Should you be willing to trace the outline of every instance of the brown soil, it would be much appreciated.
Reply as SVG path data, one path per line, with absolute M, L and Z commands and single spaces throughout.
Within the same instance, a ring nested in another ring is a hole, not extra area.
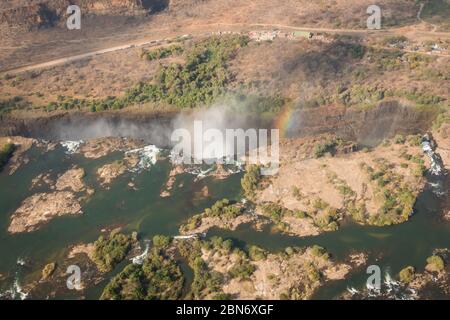
M 82 6 L 84 11 L 91 13 L 84 16 L 82 30 L 69 31 L 64 27 L 65 18 L 56 21 L 57 27 L 28 32 L 16 28 L 1 27 L 2 50 L 1 61 L 7 66 L 13 66 L 20 61 L 41 61 L 51 57 L 66 56 L 72 54 L 78 54 L 87 50 L 96 50 L 128 41 L 141 38 L 160 39 L 176 34 L 232 29 L 233 24 L 269 23 L 273 24 L 339 28 L 351 28 L 366 29 L 366 9 L 371 4 L 370 0 L 341 0 L 326 4 L 318 2 L 292 0 L 284 1 L 282 5 L 268 0 L 238 1 L 230 0 L 220 1 L 172 0 L 163 12 L 142 17 L 133 13 L 135 17 L 130 17 L 131 6 L 124 1 L 117 2 L 126 9 L 118 13 L 117 6 L 109 3 L 101 10 L 92 10 L 92 6 Z M 416 23 L 418 6 L 406 0 L 384 0 L 377 4 L 384 8 L 383 13 L 384 24 L 388 26 L 405 23 Z M 20 10 L 10 11 L 3 11 L 4 19 L 0 18 L 1 22 L 11 20 L 15 26 L 18 21 L 25 21 L 36 29 L 41 24 L 48 26 L 50 22 L 36 16 L 36 3 L 27 5 L 21 15 Z M 21 7 L 16 4 L 11 4 L 7 9 Z M 13 18 L 13 12 L 19 13 L 18 18 Z

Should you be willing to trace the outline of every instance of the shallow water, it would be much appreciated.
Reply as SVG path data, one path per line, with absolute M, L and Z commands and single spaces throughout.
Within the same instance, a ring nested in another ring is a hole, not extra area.
M 423 271 L 426 264 L 426 258 L 430 256 L 435 248 L 448 248 L 450 244 L 450 222 L 442 220 L 442 209 L 441 204 L 446 198 L 437 196 L 436 191 L 429 186 L 425 189 L 416 202 L 414 214 L 408 222 L 399 225 L 383 227 L 363 226 L 355 223 L 349 219 L 342 223 L 338 231 L 324 233 L 317 236 L 303 237 L 302 238 L 275 233 L 271 233 L 270 226 L 266 227 L 263 232 L 259 232 L 247 226 L 243 226 L 234 232 L 216 229 L 208 233 L 208 236 L 219 236 L 231 239 L 242 246 L 253 244 L 274 251 L 280 251 L 289 246 L 304 246 L 319 245 L 325 247 L 337 261 L 342 261 L 352 253 L 364 252 L 368 254 L 367 265 L 378 265 L 384 273 L 395 275 L 403 268 L 409 265 L 414 266 L 418 272 Z M 361 289 L 365 286 L 368 275 L 365 268 L 360 268 L 350 273 L 346 280 L 329 282 L 315 293 L 313 299 L 331 299 L 336 298 L 350 287 Z M 441 293 L 430 293 L 430 298 L 442 298 Z
M 102 229 L 121 226 L 125 232 L 138 231 L 141 239 L 148 239 L 157 234 L 177 235 L 180 224 L 192 215 L 201 212 L 203 208 L 210 206 L 216 201 L 225 198 L 235 199 L 239 197 L 239 187 L 241 174 L 236 174 L 225 180 L 214 180 L 208 177 L 194 183 L 194 175 L 184 174 L 177 179 L 177 185 L 183 182 L 183 188 L 174 187 L 175 191 L 171 197 L 163 198 L 159 196 L 161 188 L 165 184 L 171 164 L 166 160 L 159 161 L 149 169 L 138 173 L 128 173 L 116 179 L 108 191 L 97 184 L 95 172 L 99 166 L 123 157 L 123 153 L 118 152 L 97 160 L 89 160 L 77 154 L 68 155 L 61 146 L 54 151 L 43 153 L 37 149 L 29 150 L 30 163 L 21 167 L 14 175 L 9 176 L 6 169 L 0 175 L 0 246 L 0 273 L 8 276 L 7 280 L 0 282 L 1 291 L 9 289 L 18 274 L 20 282 L 25 275 L 41 270 L 45 264 L 62 258 L 69 246 L 78 243 L 91 242 L 97 239 Z M 48 188 L 41 188 L 30 192 L 31 180 L 39 174 L 51 170 L 53 176 L 64 172 L 75 163 L 86 170 L 85 180 L 87 185 L 95 187 L 96 193 L 82 206 L 83 214 L 78 216 L 56 217 L 36 231 L 32 232 L 12 235 L 7 233 L 11 215 L 24 199 L 37 191 L 48 191 Z M 207 184 L 211 197 L 197 199 L 194 194 L 201 190 Z M 26 266 L 21 266 L 16 263 L 20 257 L 26 261 Z M 131 190 L 127 185 L 132 179 L 137 190 Z M 94 297 L 89 291 L 88 296 Z
M 178 178 L 171 197 L 161 199 L 159 195 L 171 168 L 168 160 L 161 160 L 148 169 L 138 173 L 129 172 L 115 180 L 108 191 L 96 182 L 95 172 L 99 166 L 123 157 L 123 152 L 117 152 L 96 160 L 86 159 L 78 154 L 67 154 L 63 147 L 59 146 L 54 151 L 46 152 L 34 147 L 27 153 L 31 161 L 22 167 L 10 177 L 6 170 L 0 173 L 0 252 L 0 273 L 6 275 L 6 279 L 0 282 L 0 291 L 9 290 L 16 279 L 22 285 L 28 281 L 30 276 L 39 272 L 46 263 L 64 258 L 70 245 L 97 240 L 102 229 L 120 226 L 127 232 L 138 231 L 141 239 L 150 239 L 154 234 L 177 235 L 180 223 L 222 198 L 240 200 L 240 183 L 241 173 L 235 174 L 225 180 L 205 178 L 195 182 L 192 174 L 184 174 Z M 288 246 L 307 246 L 316 244 L 325 247 L 336 260 L 344 260 L 352 252 L 366 252 L 369 256 L 368 264 L 377 264 L 384 271 L 394 275 L 403 267 L 412 265 L 422 272 L 427 258 L 436 248 L 450 248 L 450 223 L 441 219 L 441 204 L 446 197 L 438 197 L 430 185 L 418 199 L 413 216 L 409 222 L 397 226 L 383 227 L 361 226 L 349 220 L 343 222 L 338 231 L 324 233 L 318 236 L 299 238 L 271 232 L 269 227 L 259 232 L 246 225 L 235 231 L 214 229 L 208 233 L 208 237 L 216 235 L 232 239 L 243 248 L 250 244 L 255 244 L 272 251 L 279 251 Z M 13 235 L 7 234 L 10 216 L 25 198 L 37 191 L 47 191 L 46 187 L 30 192 L 31 180 L 39 174 L 50 171 L 54 177 L 68 170 L 74 163 L 86 170 L 85 182 L 97 191 L 83 206 L 83 215 L 55 218 L 35 232 Z M 367 277 L 364 267 L 353 271 L 346 280 L 330 282 L 317 291 L 314 299 L 332 299 L 345 292 L 347 287 L 363 288 Z M 98 298 L 110 277 L 119 272 L 131 261 L 127 260 L 118 265 L 106 280 L 86 291 L 84 297 L 90 299 Z M 196 198 L 195 193 L 207 185 L 211 197 Z M 191 271 L 186 265 L 182 265 L 188 287 L 192 276 Z M 56 298 L 80 298 L 80 293 L 68 292 Z M 442 298 L 441 294 L 430 291 L 429 298 Z M 127 186 L 130 181 L 134 183 L 137 190 L 132 190 Z M 17 263 L 18 259 L 25 259 L 26 265 L 22 266 Z M 183 187 L 177 187 L 181 181 Z M 44 298 L 36 296 L 29 298 Z

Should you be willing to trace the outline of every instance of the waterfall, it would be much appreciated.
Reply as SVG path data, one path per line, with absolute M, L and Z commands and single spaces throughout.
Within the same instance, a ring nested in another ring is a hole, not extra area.
M 64 141 L 60 142 L 61 146 L 65 148 L 66 150 L 66 154 L 73 154 L 77 152 L 80 146 L 83 142 L 83 140 L 80 140 L 76 141 Z
M 429 157 L 431 164 L 430 173 L 433 175 L 437 176 L 441 176 L 446 174 L 441 157 L 440 156 L 440 155 L 435 152 L 435 143 L 430 134 L 425 134 L 422 139 L 422 148 L 425 154 Z

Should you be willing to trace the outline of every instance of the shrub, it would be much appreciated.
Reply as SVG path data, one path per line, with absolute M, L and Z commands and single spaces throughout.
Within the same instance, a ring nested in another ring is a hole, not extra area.
M 155 235 L 153 238 L 153 243 L 155 247 L 160 248 L 166 248 L 170 243 L 170 237 L 161 235 Z
M 7 163 L 11 157 L 15 149 L 15 145 L 11 143 L 7 143 L 9 144 L 4 145 L 2 149 L 0 151 L 0 171 Z
M 25 98 L 18 96 L 16 96 L 12 98 L 4 101 L 0 101 L 0 115 L 8 113 L 16 109 L 23 109 L 27 108 L 31 106 L 31 103 L 28 102 L 23 99 Z
M 407 267 L 406 267 L 399 272 L 399 277 L 400 281 L 406 284 L 410 283 L 413 280 L 415 271 L 414 267 L 410 266 L 409 266 Z
M 251 165 L 246 167 L 246 172 L 241 180 L 241 185 L 245 196 L 248 198 L 252 199 L 255 195 L 255 191 L 257 190 L 259 181 L 260 181 L 261 176 L 260 175 L 260 170 L 258 166 L 254 165 Z
M 317 245 L 314 245 L 311 249 L 311 254 L 316 257 L 321 258 L 327 259 L 329 258 L 329 254 L 326 252 L 325 248 L 322 247 Z
M 436 255 L 431 255 L 433 256 L 428 257 L 426 261 L 427 261 L 427 267 L 426 265 L 427 270 L 432 271 L 439 272 L 443 270 L 444 270 L 445 265 L 444 261 L 440 256 Z
M 112 231 L 108 237 L 101 236 L 94 242 L 95 248 L 93 256 L 93 260 L 96 264 L 98 268 L 101 272 L 108 272 L 112 270 L 116 265 L 124 259 L 131 248 L 132 242 L 131 237 L 125 235 L 115 231 Z
M 193 230 L 201 225 L 203 217 L 216 217 L 223 221 L 233 219 L 237 217 L 242 214 L 243 208 L 236 204 L 231 202 L 227 199 L 223 199 L 218 201 L 209 208 L 206 208 L 202 213 L 195 215 L 188 220 L 188 222 L 180 227 L 180 231 L 182 232 L 190 230 Z
M 234 266 L 230 269 L 229 273 L 232 278 L 248 279 L 253 273 L 256 269 L 256 267 L 249 262 L 249 261 L 245 259 L 241 259 L 237 262 L 236 262 Z
M 126 96 L 126 100 L 135 102 L 160 101 L 183 108 L 188 107 L 194 107 L 200 104 L 209 104 L 217 97 L 225 92 L 225 87 L 231 81 L 232 76 L 228 68 L 228 61 L 233 58 L 237 49 L 246 45 L 248 41 L 248 37 L 238 36 L 232 36 L 228 37 L 213 37 L 196 44 L 187 54 L 185 64 L 173 63 L 167 66 L 161 66 L 153 84 L 146 84 L 142 83 L 127 92 Z
M 145 56 L 146 59 L 150 61 L 154 60 L 161 59 L 174 55 L 180 54 L 183 52 L 183 48 L 179 45 L 174 45 L 164 48 L 159 48 L 154 50 L 148 51 L 143 51 L 142 56 Z
M 295 252 L 295 250 L 291 247 L 286 247 L 285 249 L 285 253 L 289 256 L 293 255 Z
M 336 140 L 332 140 L 317 144 L 314 147 L 314 154 L 315 158 L 319 158 L 324 156 L 327 153 L 334 155 L 336 148 L 338 144 Z
M 238 112 L 244 112 L 248 114 L 268 115 L 269 116 L 279 113 L 284 105 L 289 102 L 289 100 L 278 95 L 272 96 L 266 96 L 254 94 L 243 93 L 240 91 L 234 91 L 232 92 L 228 92 L 224 98 L 223 104 L 227 105 L 232 110 Z
M 267 254 L 264 249 L 254 245 L 251 245 L 249 249 L 249 256 L 251 260 L 257 261 L 262 260 L 266 258 Z
M 304 268 L 306 269 L 309 280 L 313 282 L 317 282 L 321 280 L 321 275 L 320 273 L 315 266 L 310 262 L 306 262 Z
M 397 144 L 404 144 L 406 142 L 406 138 L 402 135 L 396 135 L 394 139 L 394 142 Z
M 142 299 L 151 300 L 172 300 L 180 298 L 184 280 L 181 270 L 175 261 L 160 254 L 154 250 L 150 256 L 144 261 L 143 265 L 137 265 L 131 264 L 126 267 L 123 271 L 113 278 L 105 288 L 100 299 L 105 300 L 138 300 Z
M 260 206 L 264 215 L 268 217 L 272 220 L 277 223 L 281 221 L 281 220 L 285 214 L 289 213 L 289 210 L 275 203 L 267 203 Z

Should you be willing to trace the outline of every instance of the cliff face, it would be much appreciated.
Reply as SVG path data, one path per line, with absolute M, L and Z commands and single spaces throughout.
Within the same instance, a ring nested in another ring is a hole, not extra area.
M 141 15 L 149 13 L 154 13 L 165 9 L 169 4 L 169 0 L 69 0 L 34 0 L 25 2 L 21 1 L 14 2 L 8 0 L 0 6 L 0 28 L 13 28 L 27 31 L 40 28 L 51 27 L 64 22 L 65 20 L 67 7 L 72 4 L 78 5 L 81 9 L 83 14 L 96 15 Z
M 300 110 L 293 115 L 294 122 L 286 134 L 290 137 L 294 137 L 313 136 L 318 134 L 333 133 L 343 138 L 357 141 L 364 145 L 375 145 L 386 138 L 390 138 L 398 134 L 409 134 L 424 133 L 431 124 L 435 116 L 431 112 L 416 110 L 412 108 L 403 106 L 398 101 L 389 101 L 381 104 L 376 108 L 365 110 L 356 108 L 332 107 L 324 107 Z
M 20 7 L 16 7 L 4 10 L 0 12 L 0 25 L 2 28 L 6 28 L 10 27 L 29 30 L 42 27 L 49 26 L 53 26 L 57 22 L 58 18 L 57 12 L 52 10 L 44 3 L 37 3 L 26 6 Z
M 370 110 L 322 107 L 311 109 L 301 109 L 293 115 L 291 126 L 287 133 L 287 137 L 298 137 L 313 136 L 326 133 L 331 133 L 343 138 L 353 140 L 365 145 L 375 145 L 386 138 L 390 138 L 398 134 L 410 134 L 425 133 L 435 117 L 429 112 L 417 110 L 409 107 L 405 107 L 393 100 Z M 170 129 L 175 114 L 108 113 L 82 113 L 65 113 L 33 118 L 17 118 L 11 115 L 0 116 L 0 136 L 22 136 L 52 140 L 60 138 L 60 129 L 64 127 L 64 132 L 68 134 L 64 139 L 68 140 L 89 139 L 94 138 L 87 135 L 87 128 L 95 126 L 99 121 L 108 123 L 110 127 L 117 127 L 117 132 L 124 127 L 137 127 L 135 138 L 148 138 L 149 143 L 156 139 L 160 141 L 166 139 L 152 135 L 163 135 L 157 130 L 153 130 L 154 125 L 161 129 L 163 128 Z M 247 123 L 249 127 L 258 128 L 266 128 L 272 125 L 256 117 Z M 144 136 L 149 132 L 153 132 L 151 137 Z

